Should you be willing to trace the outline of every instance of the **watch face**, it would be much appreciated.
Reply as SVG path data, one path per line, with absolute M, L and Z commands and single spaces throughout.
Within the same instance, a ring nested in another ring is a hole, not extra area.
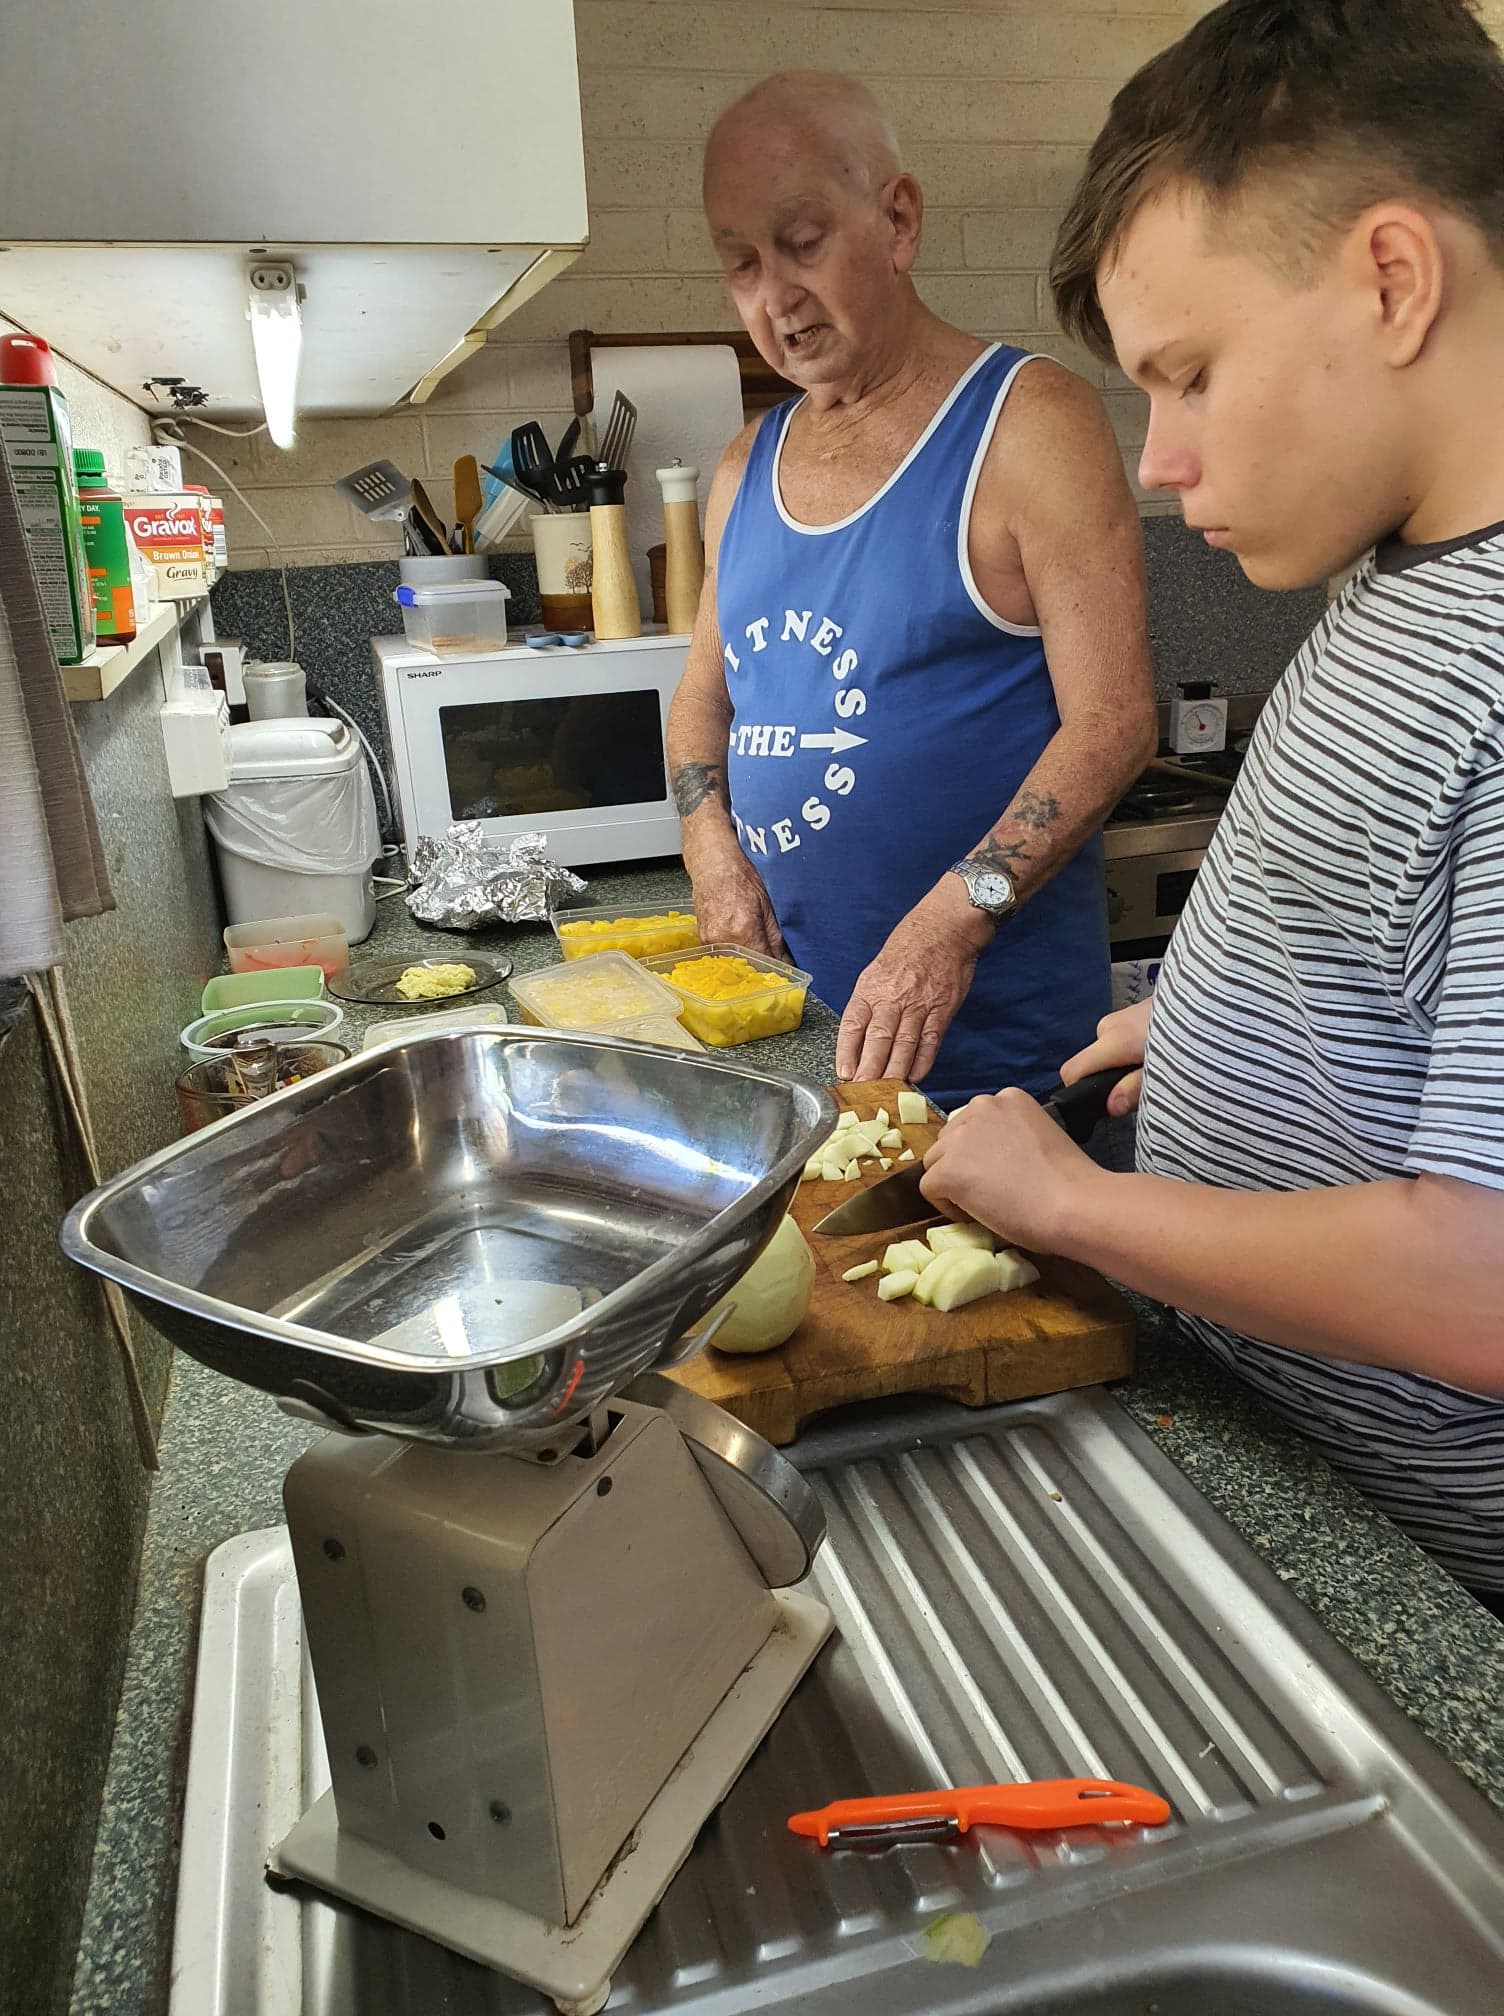
M 1002 912 L 1011 907 L 1014 900 L 1014 890 L 1008 877 L 1001 873 L 989 871 L 974 872 L 969 880 L 974 902 L 989 911 Z

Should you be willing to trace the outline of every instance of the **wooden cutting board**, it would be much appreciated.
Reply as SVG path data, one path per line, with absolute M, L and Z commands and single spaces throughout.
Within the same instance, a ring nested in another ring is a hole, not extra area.
M 853 1402 L 904 1394 L 936 1394 L 976 1408 L 1123 1377 L 1132 1369 L 1133 1314 L 1122 1297 L 1090 1269 L 1057 1258 L 1034 1256 L 1042 1277 L 1033 1287 L 987 1298 L 946 1315 L 906 1300 L 885 1304 L 877 1299 L 875 1277 L 851 1285 L 840 1279 L 845 1269 L 881 1255 L 889 1242 L 909 1235 L 900 1230 L 840 1239 L 816 1235 L 810 1228 L 831 1209 L 857 1193 L 855 1183 L 802 1182 L 791 1208 L 815 1255 L 817 1270 L 809 1312 L 792 1338 L 779 1350 L 750 1356 L 721 1353 L 710 1346 L 671 1375 L 724 1408 L 775 1445 L 789 1444 L 817 1414 Z M 876 1081 L 832 1087 L 836 1101 L 866 1119 L 885 1106 L 897 1125 L 899 1081 Z M 939 1133 L 938 1121 L 903 1128 L 906 1141 L 920 1158 Z M 864 1187 L 885 1175 L 875 1160 L 862 1163 Z

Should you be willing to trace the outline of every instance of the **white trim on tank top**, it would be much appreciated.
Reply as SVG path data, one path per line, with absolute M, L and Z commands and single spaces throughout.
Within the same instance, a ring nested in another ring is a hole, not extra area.
M 827 525 L 809 525 L 795 519 L 787 510 L 782 500 L 779 477 L 782 453 L 789 426 L 804 397 L 796 401 L 784 419 L 771 463 L 770 486 L 774 505 L 784 524 L 798 534 L 817 537 L 842 531 L 855 524 L 884 498 L 914 461 L 943 422 L 955 402 L 984 364 L 1001 349 L 1002 345 L 994 341 L 962 374 L 904 458 L 873 496 L 845 518 Z
M 1031 361 L 1038 361 L 1035 353 L 1021 356 L 1008 373 L 998 391 L 975 452 L 960 512 L 957 540 L 958 561 L 963 584 L 976 609 L 991 625 L 1012 636 L 1034 638 L 1042 636 L 1040 628 L 1014 624 L 998 615 L 983 598 L 975 579 L 969 557 L 969 532 L 974 498 L 987 452 L 993 439 L 1003 406 L 1020 370 Z

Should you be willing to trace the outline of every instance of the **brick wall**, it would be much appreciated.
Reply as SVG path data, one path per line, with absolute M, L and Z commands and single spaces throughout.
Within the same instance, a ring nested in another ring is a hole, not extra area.
M 1144 427 L 1141 397 L 1054 335 L 1043 272 L 1059 215 L 1116 87 L 1207 8 L 1200 0 L 928 0 L 771 0 L 576 0 L 592 242 L 582 259 L 497 331 L 487 349 L 453 374 L 429 405 L 380 419 L 305 423 L 297 450 L 284 454 L 267 443 L 196 437 L 236 477 L 294 565 L 396 553 L 390 526 L 371 527 L 328 487 L 335 477 L 381 455 L 423 479 L 447 513 L 453 459 L 471 451 L 486 461 L 517 420 L 537 416 L 556 435 L 571 411 L 564 337 L 575 326 L 620 332 L 735 327 L 698 208 L 702 140 L 719 109 L 760 76 L 780 67 L 838 68 L 868 80 L 887 111 L 928 200 L 920 289 L 935 311 L 971 329 L 1062 357 L 1102 387 L 1131 470 Z M 233 565 L 267 566 L 267 534 L 226 494 Z M 483 135 L 466 152 L 471 172 L 484 172 Z

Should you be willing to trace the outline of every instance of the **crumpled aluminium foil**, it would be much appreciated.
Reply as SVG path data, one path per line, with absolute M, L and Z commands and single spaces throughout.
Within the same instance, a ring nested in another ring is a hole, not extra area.
M 465 932 L 495 924 L 546 921 L 550 906 L 566 894 L 584 892 L 587 883 L 549 858 L 543 833 L 521 834 L 505 845 L 487 840 L 478 820 L 454 823 L 442 839 L 421 835 L 412 852 L 407 906 L 415 920 L 441 928 Z

